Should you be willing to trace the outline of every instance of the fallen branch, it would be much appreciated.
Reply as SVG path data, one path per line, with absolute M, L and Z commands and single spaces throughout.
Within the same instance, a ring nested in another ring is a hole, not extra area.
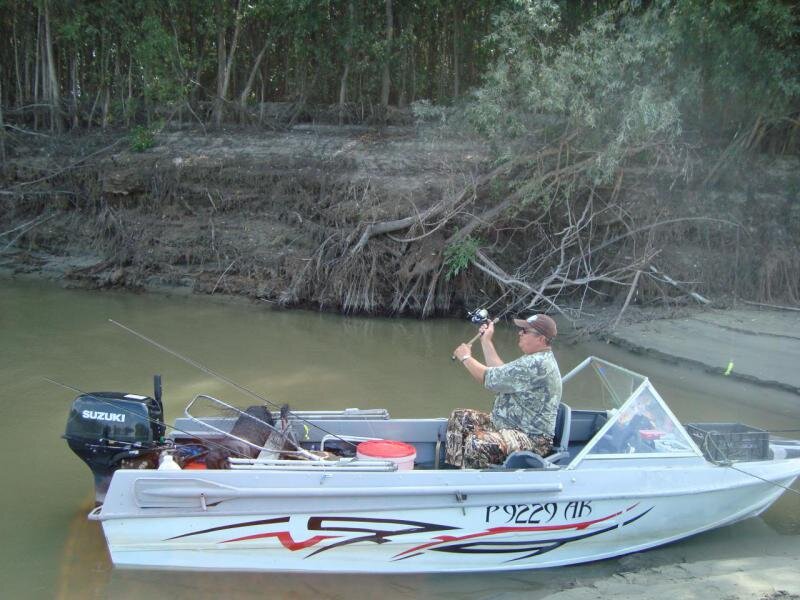
M 16 242 L 21 236 L 30 231 L 39 225 L 55 217 L 57 213 L 55 213 L 45 217 L 41 217 L 23 224 L 15 228 L 2 233 L 0 236 L 1 237 L 21 229 L 23 229 L 0 250 L 0 254 L 4 252 Z
M 641 274 L 641 270 L 637 270 L 635 274 L 625 301 L 611 329 L 616 329 L 621 319 L 633 296 L 637 286 L 639 278 Z
M 743 303 L 750 305 L 775 309 L 800 312 L 800 308 L 796 307 L 783 306 L 764 303 L 753 302 L 751 301 L 742 300 Z
M 696 292 L 689 290 L 661 271 L 652 265 L 650 265 L 649 269 L 653 274 L 658 276 L 664 281 L 679 290 L 687 294 L 699 303 L 707 306 L 711 301 Z
M 371 238 L 378 235 L 388 233 L 405 229 L 418 222 L 421 222 L 445 209 L 442 203 L 437 203 L 419 215 L 416 215 L 397 220 L 370 224 L 366 227 L 359 240 L 351 249 L 350 254 L 354 255 L 360 252 Z
M 237 259 L 234 259 L 220 276 L 215 284 L 215 285 L 209 295 L 213 295 L 221 282 L 227 273 L 233 266 L 236 262 Z
M 62 173 L 77 167 L 83 163 L 96 156 L 113 148 L 126 139 L 124 137 L 116 140 L 116 141 L 109 145 L 85 156 L 70 164 L 47 175 L 35 180 L 20 183 L 15 187 L 17 189 L 46 181 L 55 177 Z

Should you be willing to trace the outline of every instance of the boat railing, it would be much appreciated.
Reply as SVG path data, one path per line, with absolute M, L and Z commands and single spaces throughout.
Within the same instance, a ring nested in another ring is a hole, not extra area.
M 342 410 L 302 411 L 297 411 L 293 410 L 288 416 L 288 420 L 345 420 L 349 419 L 366 420 L 390 420 L 390 414 L 386 408 L 371 409 L 347 408 Z
M 345 471 L 370 472 L 387 472 L 396 471 L 398 467 L 394 462 L 386 460 L 369 460 L 353 458 L 345 458 L 337 460 L 302 461 L 287 459 L 269 459 L 259 458 L 255 459 L 229 458 L 230 468 L 234 470 L 280 470 L 303 471 L 317 471 L 331 469 L 338 472 Z

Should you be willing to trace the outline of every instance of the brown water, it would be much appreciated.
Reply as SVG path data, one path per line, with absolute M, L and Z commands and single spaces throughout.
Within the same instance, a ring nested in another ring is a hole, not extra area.
M 530 598 L 623 571 L 690 560 L 800 553 L 800 496 L 786 494 L 765 516 L 645 553 L 574 567 L 500 574 L 399 576 L 350 576 L 263 574 L 219 574 L 111 569 L 99 525 L 85 520 L 93 498 L 90 472 L 60 439 L 73 394 L 42 380 L 46 376 L 86 391 L 109 390 L 150 393 L 153 373 L 162 373 L 168 419 L 172 420 L 195 394 L 203 392 L 241 406 L 251 403 L 245 396 L 108 323 L 112 317 L 279 403 L 288 402 L 295 408 L 387 407 L 395 417 L 445 416 L 458 405 L 488 409 L 492 398 L 450 360 L 452 348 L 475 332 L 467 321 L 447 320 L 431 321 L 349 318 L 298 311 L 273 311 L 266 305 L 214 302 L 207 299 L 62 290 L 54 285 L 0 279 L 0 431 L 3 483 L 0 487 L 0 595 L 4 598 L 176 598 L 418 598 Z M 555 348 L 563 373 L 591 353 L 649 376 L 679 418 L 685 421 L 740 421 L 768 429 L 800 429 L 800 403 L 797 397 L 662 363 L 595 342 Z M 515 334 L 507 327 L 496 336 L 501 356 L 516 357 Z

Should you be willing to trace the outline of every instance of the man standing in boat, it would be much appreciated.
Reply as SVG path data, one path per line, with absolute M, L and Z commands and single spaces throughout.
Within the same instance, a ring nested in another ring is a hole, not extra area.
M 493 341 L 494 324 L 489 322 L 481 326 L 481 345 L 486 364 L 482 363 L 472 356 L 471 345 L 460 344 L 453 353 L 475 380 L 497 395 L 490 415 L 476 410 L 458 409 L 452 413 L 448 424 L 446 462 L 459 467 L 483 468 L 491 464 L 500 464 L 511 452 L 528 449 L 544 457 L 551 453 L 557 413 L 562 391 L 561 374 L 550 345 L 557 334 L 556 322 L 547 315 L 537 314 L 524 319 L 513 319 L 518 329 L 518 345 L 524 356 L 505 364 L 495 349 Z

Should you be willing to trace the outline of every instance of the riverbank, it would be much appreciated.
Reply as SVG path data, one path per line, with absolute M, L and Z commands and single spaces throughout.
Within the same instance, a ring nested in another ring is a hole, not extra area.
M 589 585 L 572 587 L 544 597 L 548 600 L 605 600 L 609 598 L 627 598 L 641 600 L 663 600 L 667 598 L 679 598 L 683 600 L 707 600 L 711 599 L 738 600 L 800 600 L 800 558 L 793 556 L 780 557 L 716 560 L 689 562 L 657 567 L 634 572 L 620 572 L 611 577 L 601 579 Z
M 600 333 L 601 337 L 634 353 L 645 354 L 671 362 L 699 367 L 708 372 L 731 378 L 800 394 L 800 318 L 800 310 L 795 310 L 748 306 L 741 306 L 733 309 L 699 309 L 674 316 L 644 320 L 630 320 L 625 324 Z
M 124 131 L 58 136 L 19 148 L 0 170 L 0 267 L 18 274 L 35 273 L 78 287 L 143 291 L 166 286 L 200 295 L 234 295 L 288 307 L 385 316 L 451 316 L 490 302 L 506 293 L 509 274 L 530 270 L 539 274 L 512 291 L 517 298 L 547 282 L 548 273 L 566 285 L 562 290 L 546 287 L 563 309 L 576 302 L 608 302 L 621 309 L 633 285 L 630 302 L 684 306 L 700 293 L 719 305 L 729 305 L 733 296 L 771 302 L 798 298 L 795 218 L 784 214 L 799 162 L 793 158 L 754 157 L 746 170 L 749 178 L 726 177 L 711 189 L 693 180 L 675 188 L 676 173 L 663 165 L 658 170 L 628 168 L 611 204 L 591 209 L 597 226 L 582 226 L 581 231 L 603 232 L 601 240 L 588 237 L 565 253 L 567 264 L 557 265 L 548 248 L 558 246 L 558 232 L 571 230 L 560 201 L 545 210 L 536 202 L 512 209 L 515 170 L 494 164 L 487 142 L 463 132 L 420 124 L 374 128 L 350 126 L 301 125 L 274 131 L 239 126 L 211 132 L 181 128 L 162 130 L 144 152 L 133 151 Z M 568 264 L 575 266 L 586 248 L 594 248 L 589 273 L 560 271 Z M 653 256 L 640 257 L 636 232 L 647 233 Z M 692 168 L 700 175 L 711 164 L 699 159 Z M 613 272 L 613 277 L 596 270 L 600 263 Z M 720 207 L 732 212 L 720 222 Z M 533 269 L 536 255 L 545 262 Z M 628 215 L 625 226 L 616 213 Z

